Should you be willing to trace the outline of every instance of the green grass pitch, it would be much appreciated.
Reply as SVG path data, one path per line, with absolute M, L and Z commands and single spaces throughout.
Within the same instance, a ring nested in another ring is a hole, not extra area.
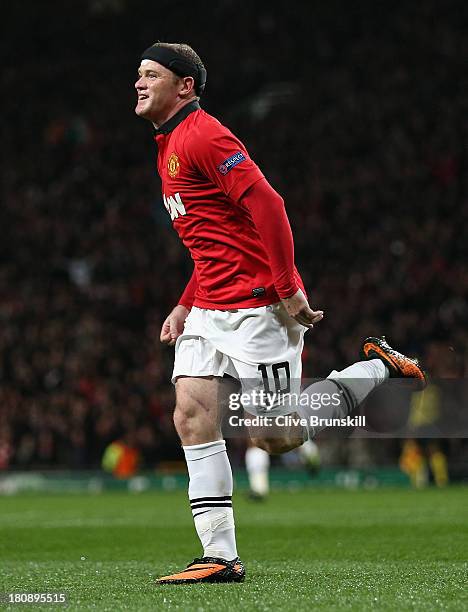
M 153 578 L 182 568 L 200 553 L 185 494 L 181 492 L 168 493 L 80 495 L 26 495 L 0 498 L 0 592 L 67 592 L 71 610 L 182 610 L 193 611 L 244 610 L 467 610 L 468 488 L 450 488 L 446 490 L 378 490 L 370 491 L 314 490 L 295 492 L 274 492 L 266 503 L 251 504 L 238 493 L 235 504 L 239 550 L 248 572 L 245 584 L 221 585 L 155 586 Z

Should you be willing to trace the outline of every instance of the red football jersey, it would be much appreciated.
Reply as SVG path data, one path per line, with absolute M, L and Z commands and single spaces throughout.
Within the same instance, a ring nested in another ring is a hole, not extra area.
M 261 306 L 277 302 L 281 299 L 275 290 L 267 254 L 254 224 L 249 209 L 239 201 L 249 188 L 264 177 L 258 167 L 250 158 L 244 145 L 220 122 L 200 108 L 197 102 L 191 102 L 156 131 L 155 139 L 158 146 L 157 168 L 162 181 L 163 201 L 175 228 L 194 261 L 198 284 L 193 304 L 202 308 L 223 310 Z M 295 281 L 302 286 L 298 272 L 294 270 Z

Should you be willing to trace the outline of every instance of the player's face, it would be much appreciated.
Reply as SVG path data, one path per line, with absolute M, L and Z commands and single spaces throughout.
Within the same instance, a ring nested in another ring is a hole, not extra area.
M 173 72 L 156 62 L 151 60 L 142 60 L 141 64 L 138 70 L 139 77 L 135 84 L 138 97 L 137 104 L 135 108 L 135 113 L 139 116 L 149 120 L 158 125 L 165 121 L 167 117 L 179 100 L 178 96 L 180 87 L 180 84 Z

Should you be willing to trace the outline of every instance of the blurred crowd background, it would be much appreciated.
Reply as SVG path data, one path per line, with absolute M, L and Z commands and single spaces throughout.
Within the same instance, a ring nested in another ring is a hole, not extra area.
M 326 319 L 308 336 L 304 362 L 306 376 L 323 376 L 356 360 L 362 338 L 383 333 L 401 350 L 423 358 L 434 377 L 461 378 L 466 372 L 468 331 L 468 186 L 467 135 L 468 130 L 467 5 L 461 0 L 410 2 L 338 2 L 257 3 L 228 0 L 192 2 L 101 0 L 29 2 L 3 4 L 2 63 L 0 301 L 0 468 L 57 467 L 87 468 L 99 466 L 105 447 L 118 438 L 138 447 L 145 467 L 182 456 L 172 423 L 173 389 L 169 381 L 174 351 L 159 344 L 159 326 L 176 302 L 191 274 L 191 261 L 175 234 L 161 199 L 151 126 L 134 115 L 136 71 L 141 51 L 157 40 L 190 43 L 204 60 L 209 76 L 201 103 L 240 137 L 275 188 L 283 195 L 295 236 L 296 258 L 313 306 L 326 310 Z M 373 462 L 396 462 L 400 442 L 366 442 L 366 452 Z M 352 463 L 353 456 L 343 440 L 335 460 Z M 466 454 L 466 445 L 458 443 L 449 461 Z

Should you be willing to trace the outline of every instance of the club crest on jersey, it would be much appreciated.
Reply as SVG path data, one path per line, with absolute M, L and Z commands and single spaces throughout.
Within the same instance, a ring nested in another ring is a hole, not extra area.
M 231 169 L 246 159 L 243 153 L 239 151 L 228 158 L 224 162 L 218 166 L 218 170 L 222 175 L 226 175 Z
M 187 215 L 186 210 L 179 193 L 167 197 L 163 193 L 163 201 L 165 206 L 167 210 L 170 215 L 172 221 L 180 216 Z
M 173 152 L 168 159 L 167 167 L 169 176 L 174 179 L 178 174 L 180 169 L 180 165 L 178 156 Z

